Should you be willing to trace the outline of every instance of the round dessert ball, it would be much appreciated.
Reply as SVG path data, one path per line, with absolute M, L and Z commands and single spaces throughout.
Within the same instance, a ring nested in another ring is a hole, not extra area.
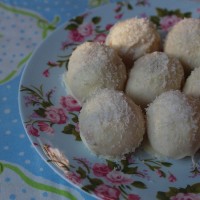
M 107 159 L 117 160 L 123 158 L 124 155 L 130 152 L 134 152 L 137 147 L 138 147 L 142 141 L 145 130 L 144 116 L 140 108 L 128 97 L 122 92 L 106 88 L 94 93 L 86 102 L 83 106 L 79 116 L 79 121 L 80 135 L 83 142 L 94 154 L 98 155 Z
M 164 52 L 154 52 L 153 53 L 147 54 L 143 56 L 136 60 L 130 72 L 126 87 L 126 92 L 133 100 L 137 104 L 143 107 L 145 107 L 155 99 L 159 95 L 163 92 L 173 89 L 175 90 L 181 88 L 182 83 L 184 76 L 184 71 L 182 66 L 178 59 L 171 57 L 167 56 Z
M 106 41 L 106 45 L 110 46 L 117 50 L 118 54 L 121 56 L 124 62 L 127 66 L 131 66 L 133 63 L 133 61 L 147 53 L 153 52 L 159 50 L 161 41 L 160 36 L 156 29 L 156 27 L 152 22 L 147 19 L 143 18 L 131 18 L 117 23 L 111 28 L 109 33 L 107 36 Z
M 169 157 L 169 158 L 180 159 L 186 156 L 193 156 L 200 147 L 200 105 L 199 100 L 193 97 L 188 97 L 182 93 L 178 90 L 174 91 L 168 91 L 162 94 L 153 101 L 150 105 L 147 110 L 147 133 L 150 145 L 158 154 Z
M 168 34 L 165 43 L 164 51 L 168 54 L 177 57 L 181 62 L 187 73 L 189 72 L 193 69 L 200 66 L 200 19 L 186 18 L 179 22 L 175 25 L 174 26 Z
M 197 68 L 196 68 L 192 71 L 190 75 L 186 80 L 185 84 L 183 88 L 183 92 L 188 95 L 190 95 L 196 97 L 200 97 L 200 67 L 199 67 Z
M 126 68 L 121 59 L 118 55 L 115 50 L 103 44 L 96 42 L 85 42 L 77 47 L 73 52 L 69 60 L 68 69 L 64 76 L 64 82 L 69 91 L 74 98 L 81 104 L 87 99 L 88 95 L 93 92 L 97 89 L 104 88 L 110 88 L 118 90 L 124 90 L 125 84 L 127 77 L 126 72 Z

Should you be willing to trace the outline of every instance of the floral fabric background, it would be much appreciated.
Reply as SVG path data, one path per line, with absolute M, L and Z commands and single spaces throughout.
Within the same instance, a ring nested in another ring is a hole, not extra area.
M 93 161 L 84 157 L 73 157 L 70 163 L 63 153 L 53 146 L 39 142 L 39 139 L 45 139 L 45 135 L 54 136 L 58 126 L 62 128 L 60 132 L 64 135 L 71 135 L 75 142 L 81 143 L 79 134 L 78 119 L 78 114 L 81 108 L 72 97 L 61 95 L 56 104 L 54 100 L 58 88 L 52 88 L 48 91 L 41 83 L 37 86 L 19 85 L 24 67 L 38 45 L 43 41 L 64 22 L 69 21 L 64 28 L 66 36 L 60 44 L 60 51 L 62 55 L 58 55 L 56 59 L 49 59 L 39 74 L 46 81 L 51 80 L 56 70 L 66 70 L 70 54 L 65 54 L 85 40 L 92 40 L 104 42 L 106 35 L 113 24 L 103 21 L 103 15 L 97 15 L 91 11 L 113 2 L 112 16 L 114 21 L 122 19 L 129 13 L 142 17 L 149 17 L 157 26 L 164 36 L 173 25 L 185 17 L 200 17 L 200 3 L 196 1 L 183 1 L 186 3 L 183 9 L 179 9 L 181 0 L 174 3 L 170 1 L 160 3 L 160 0 L 132 0 L 128 1 L 102 0 L 87 0 L 75 2 L 71 0 L 64 1 L 60 0 L 52 1 L 48 0 L 40 1 L 34 0 L 30 2 L 23 0 L 1 0 L 0 5 L 0 125 L 1 129 L 0 150 L 0 199 L 7 199 L 11 200 L 20 199 L 34 200 L 45 199 L 94 199 L 98 197 L 105 200 L 116 199 L 138 200 L 145 199 L 144 194 L 147 189 L 151 199 L 177 200 L 186 199 L 200 199 L 200 183 L 199 179 L 200 171 L 199 165 L 194 165 L 190 162 L 186 165 L 189 184 L 185 184 L 178 169 L 183 166 L 184 161 L 180 161 L 175 169 L 173 161 L 162 161 L 146 158 L 139 160 L 132 156 L 118 163 L 109 161 L 101 162 Z M 18 100 L 19 90 L 23 97 L 24 106 L 34 110 L 29 120 L 24 122 L 24 129 L 19 115 Z M 149 185 L 159 178 L 160 189 L 149 191 Z M 62 175 L 73 183 L 73 185 L 59 176 L 55 171 L 58 167 Z M 43 160 L 36 151 L 35 148 L 43 152 L 47 159 Z M 25 127 L 32 142 L 30 142 L 25 132 Z M 54 165 L 50 168 L 47 162 Z M 155 8 L 154 4 L 162 5 Z M 149 9 L 153 14 L 149 16 Z

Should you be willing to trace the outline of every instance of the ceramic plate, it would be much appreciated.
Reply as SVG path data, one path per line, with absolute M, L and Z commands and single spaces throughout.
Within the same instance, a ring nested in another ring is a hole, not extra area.
M 182 18 L 187 17 L 193 17 L 198 18 L 200 14 L 200 4 L 194 1 L 178 0 L 179 1 L 170 0 L 166 1 L 158 0 L 151 1 L 145 0 L 137 0 L 130 3 L 125 2 L 121 2 L 114 4 L 108 4 L 104 6 L 87 12 L 70 20 L 58 29 L 45 40 L 34 53 L 24 71 L 20 85 L 20 92 L 19 97 L 21 117 L 28 136 L 41 156 L 48 162 L 50 166 L 64 178 L 94 196 L 104 199 L 126 199 L 130 200 L 149 199 L 169 199 L 173 200 L 182 199 L 200 199 L 200 167 L 193 165 L 191 158 L 187 158 L 176 161 L 167 159 L 159 160 L 147 154 L 140 149 L 125 160 L 117 162 L 101 159 L 90 153 L 82 143 L 79 135 L 78 116 L 81 108 L 78 104 L 67 92 L 62 82 L 62 75 L 67 69 L 69 57 L 75 47 L 82 42 L 90 40 L 103 42 L 110 28 L 116 21 L 136 16 L 139 17 L 147 17 L 155 23 L 164 37 L 171 27 Z

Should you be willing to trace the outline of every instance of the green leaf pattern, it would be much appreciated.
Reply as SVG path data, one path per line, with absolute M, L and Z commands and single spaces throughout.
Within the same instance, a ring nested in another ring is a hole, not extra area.
M 192 13 L 190 12 L 181 12 L 180 9 L 170 10 L 169 10 L 165 8 L 161 8 L 157 7 L 156 9 L 156 13 L 157 15 L 150 16 L 150 20 L 157 25 L 158 29 L 163 30 L 161 31 L 166 31 L 166 32 L 170 30 L 174 25 L 182 19 L 184 18 L 188 18 L 192 16 Z
M 33 115 L 36 117 L 30 119 L 29 121 L 25 122 L 28 133 L 33 136 L 38 137 L 42 134 L 54 134 L 54 126 L 58 124 L 63 125 L 61 132 L 65 134 L 70 134 L 75 136 L 75 140 L 80 141 L 79 129 L 78 124 L 78 114 L 81 108 L 77 101 L 70 96 L 62 96 L 59 103 L 60 105 L 56 106 L 53 104 L 51 99 L 54 92 L 54 88 L 47 92 L 45 94 L 43 90 L 43 85 L 40 85 L 38 88 L 34 86 L 28 87 L 22 85 L 20 90 L 25 94 L 24 98 L 25 100 L 25 104 L 27 107 L 32 106 L 34 111 Z

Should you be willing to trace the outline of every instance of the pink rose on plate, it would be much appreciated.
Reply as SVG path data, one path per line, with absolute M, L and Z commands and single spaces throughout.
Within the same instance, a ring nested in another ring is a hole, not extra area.
M 185 193 L 178 193 L 176 196 L 170 197 L 170 200 L 200 200 L 200 194 L 189 193 L 183 194 Z
M 128 184 L 132 183 L 133 181 L 130 175 L 126 174 L 122 173 L 124 172 L 114 170 L 110 172 L 109 172 L 106 177 L 107 179 L 108 180 L 113 184 L 115 185 Z
M 59 64 L 53 61 L 48 61 L 48 63 L 47 64 L 52 67 L 56 67 L 60 65 Z
M 156 169 L 156 174 L 160 177 L 164 177 L 164 175 L 162 171 L 158 169 L 157 171 Z
M 40 121 L 39 123 L 38 121 L 38 126 L 40 130 L 41 131 L 49 133 L 53 133 L 54 131 L 54 130 L 48 123 Z
M 123 15 L 121 12 L 120 14 L 116 15 L 115 18 L 116 19 L 121 19 Z
M 49 77 L 49 70 L 47 69 L 43 71 L 43 76 L 45 77 Z
M 62 108 L 66 108 L 66 110 L 71 111 L 80 111 L 81 107 L 78 103 L 73 97 L 69 96 L 62 96 L 60 100 L 60 104 L 64 107 Z
M 78 31 L 82 36 L 87 37 L 93 34 L 93 29 L 94 31 L 93 25 L 90 23 L 86 24 L 83 24 L 78 27 Z
M 111 170 L 106 164 L 96 163 L 95 163 L 92 169 L 95 176 L 100 177 L 105 177 Z
M 84 36 L 80 34 L 78 30 L 77 29 L 69 31 L 69 37 L 71 41 L 76 42 L 83 42 L 84 38 Z
M 113 24 L 107 24 L 105 29 L 108 31 L 112 28 Z
M 128 200 L 140 200 L 141 199 L 138 195 L 134 194 L 129 194 L 128 196 Z
M 100 184 L 102 185 L 97 186 L 94 191 L 97 196 L 104 200 L 115 200 L 119 199 L 120 193 L 120 191 L 116 188 L 114 188 L 110 186 L 104 184 Z
M 165 31 L 169 31 L 171 27 L 175 25 L 175 24 L 181 20 L 182 19 L 176 16 L 177 15 L 173 15 L 171 16 L 167 16 L 163 17 L 160 21 L 161 28 Z
M 176 182 L 177 181 L 176 177 L 172 174 L 170 173 L 169 177 L 168 178 L 169 182 Z
M 39 137 L 39 133 L 38 129 L 37 129 L 31 124 L 27 124 L 26 127 L 29 134 L 35 136 L 35 137 Z
M 106 34 L 102 33 L 101 33 L 97 35 L 96 36 L 94 39 L 95 43 L 96 42 L 104 43 L 106 38 Z
M 58 108 L 51 106 L 52 107 L 48 107 L 46 110 L 45 115 L 46 113 L 46 118 L 50 120 L 53 123 L 58 124 L 62 124 L 66 123 L 67 119 L 67 118 L 62 108 Z
M 79 177 L 81 176 L 74 172 L 66 172 L 65 176 L 71 181 L 75 184 L 80 185 L 80 184 L 82 181 L 81 177 Z

